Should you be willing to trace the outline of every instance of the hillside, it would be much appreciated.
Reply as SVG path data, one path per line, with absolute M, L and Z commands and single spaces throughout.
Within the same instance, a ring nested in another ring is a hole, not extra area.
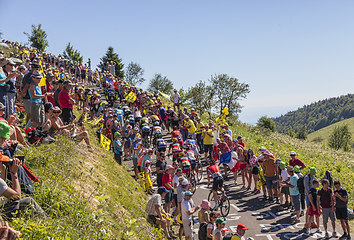
M 330 125 L 314 132 L 308 135 L 307 140 L 310 141 L 319 142 L 323 142 L 327 143 L 327 141 L 329 137 L 332 133 L 335 127 L 340 126 L 347 124 L 349 128 L 349 130 L 352 134 L 354 137 L 354 117 L 352 118 L 346 119 L 336 123 Z
M 301 126 L 306 125 L 308 134 L 332 124 L 348 118 L 354 117 L 354 94 L 348 94 L 348 95 L 326 99 L 304 106 L 294 111 L 291 111 L 279 117 L 273 119 L 276 125 L 277 132 L 286 134 L 291 128 L 297 132 Z

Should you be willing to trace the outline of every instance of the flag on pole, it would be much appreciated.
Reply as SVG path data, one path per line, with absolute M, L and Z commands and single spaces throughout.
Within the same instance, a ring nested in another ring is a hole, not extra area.
M 102 134 L 100 136 L 100 142 L 104 149 L 107 149 L 105 150 L 109 151 L 111 142 L 111 140 L 107 138 L 107 137 Z
M 167 99 L 171 100 L 171 97 L 168 95 L 160 91 L 158 91 L 160 95 Z
M 132 103 L 135 102 L 136 98 L 137 98 L 134 92 L 131 92 L 126 96 L 125 101 Z

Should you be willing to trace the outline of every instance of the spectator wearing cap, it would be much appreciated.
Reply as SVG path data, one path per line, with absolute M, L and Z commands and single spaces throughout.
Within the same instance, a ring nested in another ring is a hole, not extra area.
M 246 228 L 244 224 L 240 224 L 237 226 L 237 230 L 234 236 L 232 236 L 231 240 L 239 240 L 243 239 L 243 237 L 245 234 L 246 230 L 248 230 L 248 228 Z
M 121 134 L 119 132 L 115 132 L 113 136 L 114 136 L 113 146 L 114 152 L 114 157 L 118 164 L 122 165 L 122 158 L 121 158 L 123 151 L 123 145 L 120 141 L 119 138 Z
M 237 138 L 237 142 L 238 146 L 242 146 L 242 149 L 246 148 L 245 147 L 245 143 L 243 141 L 242 136 L 238 136 Z
M 181 212 L 181 206 L 183 199 L 184 201 L 184 196 L 185 192 L 189 190 L 190 186 L 189 182 L 185 177 L 181 176 L 179 179 L 179 185 L 177 189 L 177 194 L 178 210 L 180 214 Z M 180 224 L 179 234 L 179 238 L 182 239 L 183 229 L 183 224 L 184 223 Z
M 178 89 L 174 89 L 174 93 L 172 97 L 174 102 L 173 108 L 174 106 L 174 111 L 176 111 L 176 106 L 179 111 L 180 107 L 180 96 L 177 90 Z
M 148 215 L 147 217 L 147 221 L 152 224 L 155 225 L 161 225 L 164 231 L 165 235 L 167 239 L 172 239 L 177 238 L 174 236 L 172 237 L 169 230 L 170 226 L 170 222 L 163 217 L 162 214 L 163 214 L 168 217 L 170 217 L 170 215 L 163 210 L 162 205 L 162 200 L 166 195 L 168 191 L 165 187 L 159 187 L 157 193 L 151 197 L 146 206 L 146 211 Z
M 170 213 L 170 211 L 173 199 L 173 193 L 174 189 L 173 184 L 173 179 L 174 167 L 170 165 L 167 165 L 166 167 L 166 171 L 163 176 L 162 179 L 162 186 L 164 186 L 168 191 L 168 192 L 165 197 L 165 201 L 164 210 L 168 213 Z
M 63 82 L 65 82 L 61 79 L 59 80 L 54 80 L 56 81 L 52 84 L 55 86 L 56 89 L 55 88 L 54 95 L 54 99 L 55 103 L 54 106 L 58 106 L 60 109 L 59 98 L 59 93 L 62 91 L 63 87 Z M 55 83 L 56 85 L 56 86 L 53 84 Z
M 48 131 L 49 135 L 53 137 L 59 135 L 66 136 L 67 138 L 70 134 L 70 128 L 71 130 L 74 126 L 74 124 L 69 124 L 65 125 L 60 117 L 59 117 L 62 112 L 60 108 L 57 106 L 55 106 L 52 111 L 52 115 L 50 119 L 51 126 Z
M 26 112 L 26 123 L 28 122 L 31 117 L 30 107 L 31 105 L 31 101 L 28 90 L 33 81 L 32 80 L 32 75 L 34 71 L 39 71 L 40 69 L 40 65 L 36 63 L 32 63 L 34 64 L 31 64 L 28 73 L 25 74 L 23 78 L 22 86 L 21 90 L 21 94 L 20 94 L 23 99 L 24 105 Z
M 304 190 L 305 199 L 307 208 L 305 217 L 306 221 L 305 225 L 306 224 L 308 224 L 309 214 L 308 216 L 310 204 L 309 195 L 308 197 L 309 191 L 312 187 L 313 189 L 313 181 L 315 178 L 315 177 L 317 170 L 315 167 L 311 167 L 310 169 L 310 173 L 304 176 L 303 180 Z
M 63 84 L 63 89 L 59 94 L 58 99 L 62 112 L 61 117 L 63 121 L 64 124 L 70 124 L 74 121 L 73 108 L 74 104 L 75 106 L 75 101 L 70 95 L 70 89 L 71 91 L 73 85 L 70 80 L 65 80 Z
M 191 191 L 186 191 L 184 194 L 184 199 L 181 204 L 181 209 L 182 219 L 185 237 L 186 240 L 192 240 L 193 238 L 193 221 L 192 216 L 200 207 L 199 205 L 195 206 L 194 207 L 194 203 L 192 199 L 193 193 L 189 192 Z
M 213 232 L 213 240 L 222 240 L 224 233 L 223 234 L 222 230 L 225 226 L 226 222 L 223 218 L 217 218 L 215 222 L 216 226 L 216 227 Z
M 197 130 L 194 123 L 190 118 L 189 116 L 186 116 L 184 122 L 184 126 L 187 128 L 188 132 L 187 138 L 192 137 L 194 139 L 196 139 L 196 130 Z
M 182 177 L 182 170 L 181 168 L 177 168 L 174 175 L 173 180 L 173 186 L 174 190 L 173 199 L 173 206 L 175 210 L 173 215 L 176 216 L 177 216 L 178 212 L 178 208 L 177 193 L 177 189 L 180 184 L 179 183 L 179 178 Z
M 206 161 L 209 153 L 209 157 L 211 161 L 212 158 L 213 148 L 213 142 L 214 136 L 213 131 L 210 127 L 209 129 L 209 125 L 205 125 L 205 127 L 202 134 L 203 145 L 204 153 L 204 157 Z
M 304 214 L 305 208 L 306 210 L 305 200 L 305 196 L 303 186 L 301 189 L 298 185 L 298 187 L 300 194 L 301 210 L 300 216 L 303 216 Z M 300 179 L 298 180 L 303 182 L 303 179 L 304 177 L 300 170 L 300 167 L 298 166 L 294 166 L 294 169 L 295 175 L 296 173 L 299 178 Z
M 0 81 L 0 89 L 1 87 L 0 96 L 0 102 L 1 102 L 5 105 L 6 109 L 5 110 L 5 114 L 4 118 L 7 119 L 10 115 L 14 115 L 15 107 L 15 103 L 16 95 L 17 91 L 15 86 L 16 78 L 19 74 L 16 70 L 15 67 L 16 64 L 10 59 L 8 59 L 4 61 L 2 69 L 6 76 L 6 81 Z M 16 72 L 13 75 L 12 72 Z
M 296 153 L 295 151 L 291 151 L 290 154 L 291 159 L 289 161 L 289 165 L 295 167 L 295 166 L 299 166 L 301 171 L 303 169 L 307 166 L 302 162 L 302 161 L 297 158 L 296 157 Z
M 199 116 L 198 115 L 195 119 L 196 123 L 196 136 L 197 144 L 199 148 L 201 154 L 204 153 L 204 146 L 202 138 L 203 131 L 205 127 L 204 124 L 201 120 Z
M 51 72 L 53 71 L 49 71 L 46 75 L 46 86 L 43 86 L 42 88 L 42 92 L 44 92 L 48 93 L 47 96 L 47 102 L 49 102 L 53 104 L 54 107 L 55 103 L 53 96 L 54 96 L 54 86 L 52 85 L 54 78 L 55 80 L 55 75 Z
M 203 201 L 202 199 L 202 202 L 200 206 L 201 208 L 199 212 L 198 213 L 198 217 L 199 223 L 205 222 L 209 223 L 210 222 L 209 213 L 210 202 L 208 200 L 204 199 Z
M 292 204 L 289 204 L 289 197 L 290 193 L 289 191 L 289 187 L 285 186 L 284 187 L 281 183 L 280 185 L 281 186 L 280 197 L 280 202 L 281 206 L 278 209 L 278 211 L 283 211 L 285 207 L 286 208 L 288 207 Z M 281 175 L 281 180 L 284 181 L 289 182 L 290 178 L 290 177 L 287 171 L 285 162 L 282 161 L 279 165 L 279 167 L 281 170 L 280 177 Z M 286 200 L 285 204 L 283 204 L 283 200 L 285 194 L 285 200 Z
M 29 93 L 31 101 L 31 106 L 30 108 L 32 125 L 36 128 L 38 126 L 39 126 L 45 122 L 45 115 L 44 106 L 42 100 L 46 95 L 47 94 L 42 94 L 41 88 L 39 85 L 39 83 L 42 77 L 41 73 L 38 71 L 34 71 L 32 75 L 32 82 L 29 88 Z
M 20 93 L 21 89 L 24 76 L 26 74 L 27 70 L 28 69 L 24 66 L 26 65 L 20 65 L 18 68 L 19 72 L 19 76 L 16 77 L 16 88 L 18 93 Z
M 278 187 L 277 176 L 279 175 L 277 172 L 278 168 L 274 156 L 266 149 L 265 148 L 262 152 L 263 156 L 265 160 L 262 165 L 266 182 L 267 188 L 269 195 L 269 202 L 274 203 L 276 200 L 278 203 Z

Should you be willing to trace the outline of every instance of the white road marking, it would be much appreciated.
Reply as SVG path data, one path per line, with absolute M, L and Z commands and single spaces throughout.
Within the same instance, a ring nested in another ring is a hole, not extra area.
M 239 212 L 240 211 L 241 211 L 236 205 L 232 204 L 229 205 L 235 209 L 235 210 Z

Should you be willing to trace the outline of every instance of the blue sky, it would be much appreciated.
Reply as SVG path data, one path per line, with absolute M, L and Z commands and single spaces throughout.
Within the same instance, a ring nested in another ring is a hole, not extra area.
M 131 61 L 139 63 L 145 70 L 144 77 L 148 80 L 141 86 L 145 89 L 154 73 L 160 73 L 172 80 L 176 88 L 188 88 L 200 80 L 207 80 L 215 73 L 225 73 L 249 84 L 251 91 L 246 100 L 241 101 L 244 108 L 240 116 L 241 121 L 254 124 L 261 115 L 274 117 L 315 101 L 352 92 L 354 88 L 354 14 L 354 1 L 326 1 L 322 0 L 302 1 L 267 0 L 241 1 L 142 1 L 129 0 L 123 1 L 18 1 L 0 1 L 1 20 L 0 29 L 4 39 L 26 43 L 28 38 L 22 32 L 30 32 L 31 25 L 40 23 L 48 35 L 49 47 L 46 51 L 61 55 L 68 41 L 81 52 L 85 60 L 90 57 L 95 66 L 109 46 L 113 46 L 126 65 Z

